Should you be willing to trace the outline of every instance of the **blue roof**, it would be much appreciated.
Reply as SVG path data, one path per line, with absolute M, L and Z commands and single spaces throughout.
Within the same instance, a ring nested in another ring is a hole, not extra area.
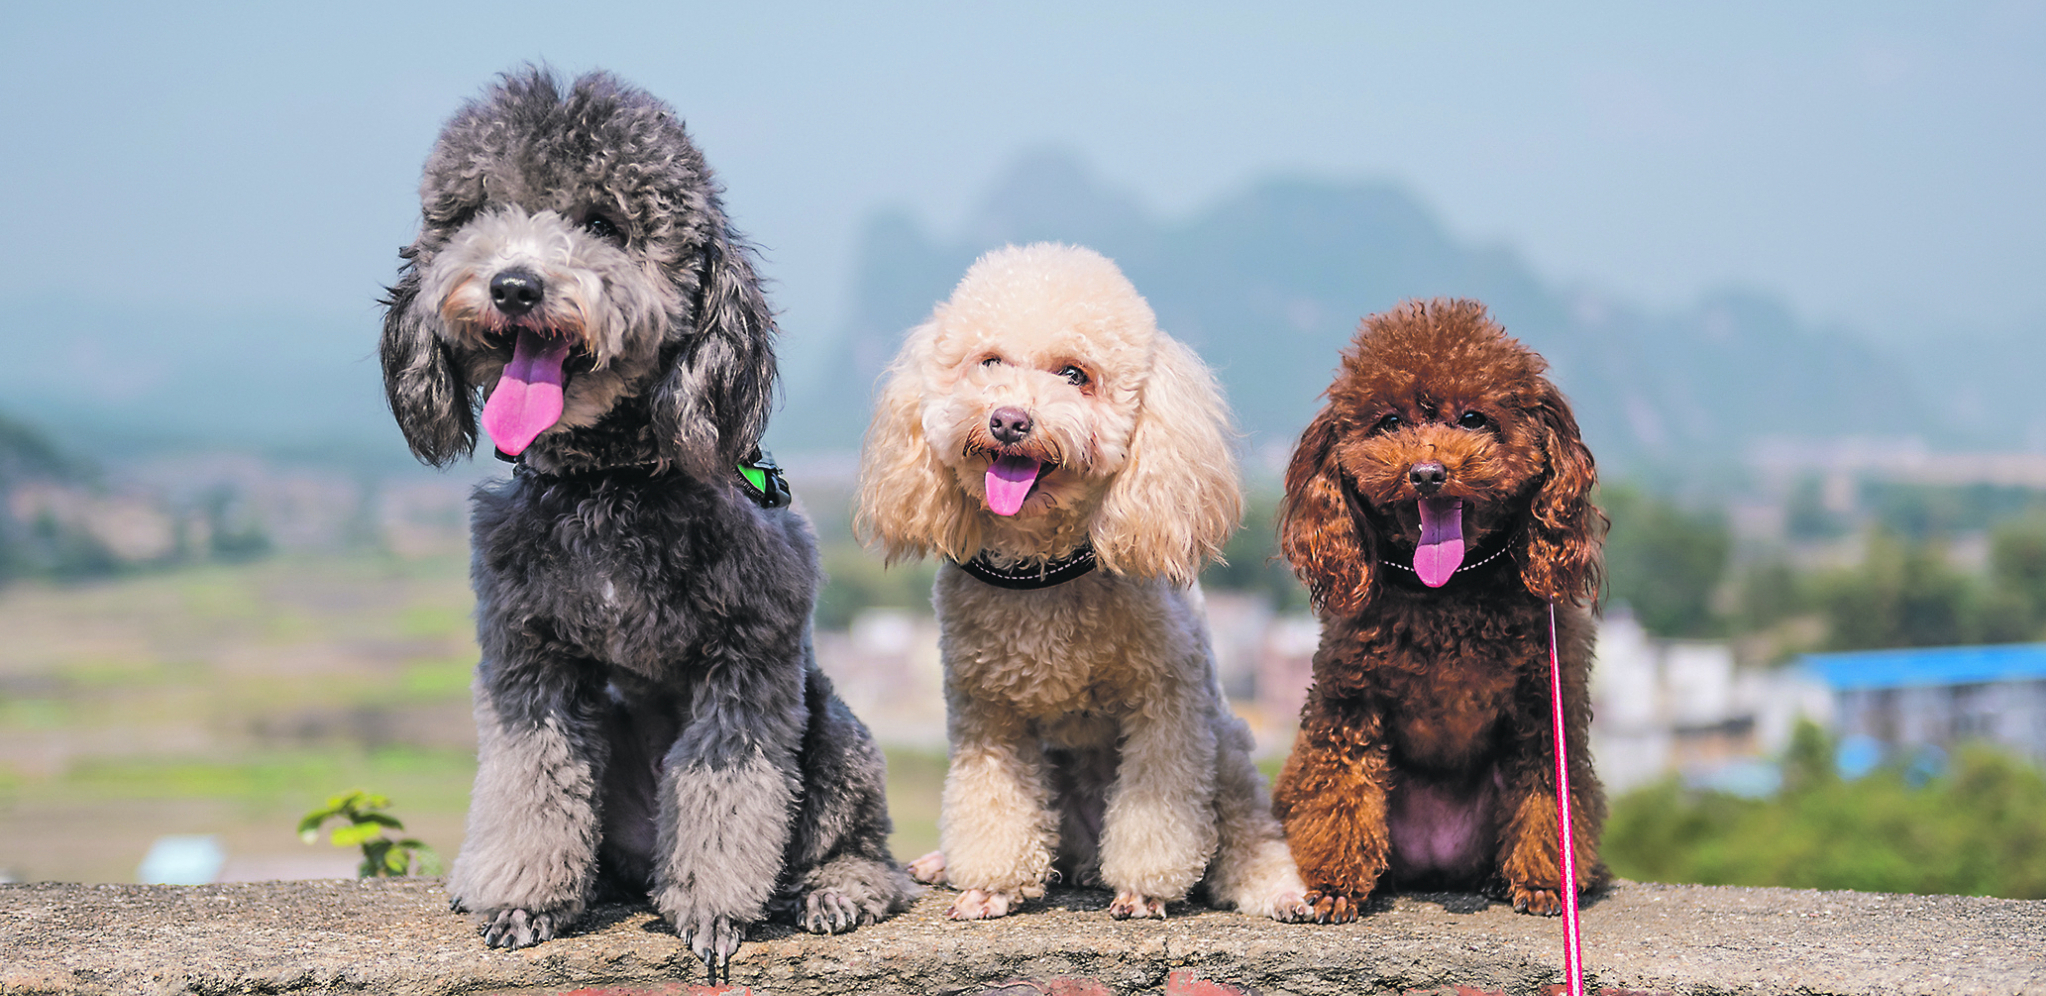
M 1804 655 L 1798 664 L 1835 690 L 1954 685 L 2046 679 L 2046 643 L 1901 649 Z

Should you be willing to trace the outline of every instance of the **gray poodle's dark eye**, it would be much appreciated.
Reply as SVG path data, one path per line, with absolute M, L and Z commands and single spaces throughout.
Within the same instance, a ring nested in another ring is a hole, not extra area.
M 1467 429 L 1480 429 L 1486 427 L 1490 422 L 1482 413 L 1472 410 L 1463 412 L 1457 423 Z
M 623 232 L 607 218 L 600 214 L 593 214 L 584 220 L 583 226 L 589 233 L 598 238 L 619 243 L 624 241 Z
M 1057 371 L 1058 375 L 1065 379 L 1074 386 L 1086 386 L 1091 380 L 1084 371 L 1075 365 L 1067 365 Z
M 1404 421 L 1398 413 L 1390 413 L 1385 415 L 1374 424 L 1372 432 L 1386 432 L 1398 428 Z

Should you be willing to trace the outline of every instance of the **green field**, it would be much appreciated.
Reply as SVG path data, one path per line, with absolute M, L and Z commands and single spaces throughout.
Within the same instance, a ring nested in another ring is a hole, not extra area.
M 70 586 L 18 584 L 0 594 L 0 765 L 0 871 L 20 880 L 129 881 L 152 840 L 163 834 L 217 833 L 235 868 L 279 868 L 323 856 L 328 866 L 347 868 L 338 853 L 302 844 L 293 832 L 299 815 L 336 793 L 359 787 L 387 795 L 410 832 L 450 857 L 458 850 L 474 763 L 468 684 L 475 657 L 465 560 L 455 557 L 413 560 L 365 555 L 341 558 L 284 557 L 241 565 L 210 565 Z M 911 857 L 936 845 L 935 817 L 943 757 L 912 752 L 891 755 L 891 793 L 899 852 Z

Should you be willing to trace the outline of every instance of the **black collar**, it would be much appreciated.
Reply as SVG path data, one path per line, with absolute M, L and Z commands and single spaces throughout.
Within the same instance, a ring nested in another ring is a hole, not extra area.
M 785 508 L 792 503 L 792 495 L 782 471 L 772 457 L 756 446 L 735 467 L 739 489 L 752 502 L 765 509 Z M 496 459 L 513 464 L 513 473 L 546 481 L 598 479 L 623 482 L 645 482 L 680 472 L 673 464 L 656 461 L 559 473 L 547 473 L 536 470 L 521 456 L 513 456 L 496 449 Z
M 969 561 L 959 563 L 960 568 L 970 575 L 986 584 L 1009 590 L 1035 590 L 1056 586 L 1088 574 L 1097 564 L 1096 556 L 1090 544 L 1083 544 L 1069 556 L 1057 561 L 1042 563 L 1035 567 L 1015 568 L 999 568 L 989 562 L 984 552 Z

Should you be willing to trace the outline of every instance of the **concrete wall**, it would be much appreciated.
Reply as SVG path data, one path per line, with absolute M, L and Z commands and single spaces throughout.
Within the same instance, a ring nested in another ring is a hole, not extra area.
M 943 918 L 950 894 L 929 895 L 910 914 L 839 937 L 812 937 L 781 927 L 758 928 L 732 965 L 732 993 L 784 996 L 833 993 L 1073 996 L 1160 992 L 1176 996 L 1540 993 L 1559 981 L 1561 925 L 1468 895 L 1413 895 L 1378 901 L 1364 920 L 1344 926 L 1285 925 L 1187 906 L 1165 921 L 1117 922 L 1106 916 L 1104 893 L 1072 891 L 999 921 L 957 924 Z M 0 886 L 0 994 L 312 993 L 702 995 L 700 970 L 671 931 L 644 906 L 601 906 L 573 934 L 518 953 L 486 950 L 466 917 L 446 912 L 446 895 L 435 880 L 266 883 L 185 887 L 40 884 Z M 2046 902 L 1623 883 L 1585 909 L 1588 990 L 1714 994 L 2046 994 Z

